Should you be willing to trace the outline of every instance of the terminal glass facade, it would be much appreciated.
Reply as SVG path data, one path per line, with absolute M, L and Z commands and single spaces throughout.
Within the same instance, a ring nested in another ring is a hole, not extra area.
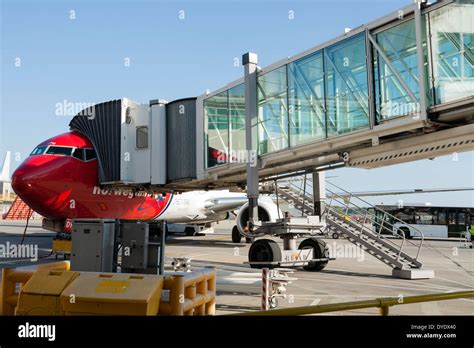
M 323 57 L 321 52 L 316 53 L 293 62 L 288 65 L 288 87 L 290 134 L 290 145 L 292 146 L 301 144 L 316 139 L 324 138 L 326 135 L 326 120 L 325 105 L 324 80 Z
M 327 129 L 328 136 L 341 134 L 368 127 L 369 123 L 368 89 L 366 55 L 365 37 L 363 33 L 326 48 L 325 51 L 326 85 Z

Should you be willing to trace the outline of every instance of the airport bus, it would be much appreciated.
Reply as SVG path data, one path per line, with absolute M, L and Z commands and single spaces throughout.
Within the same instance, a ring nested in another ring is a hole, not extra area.
M 388 223 L 384 229 L 383 233 L 394 234 L 401 234 L 402 230 L 407 238 L 420 237 L 420 230 L 425 237 L 436 237 L 440 238 L 457 237 L 466 237 L 466 232 L 469 233 L 474 227 L 474 207 L 452 207 L 436 206 L 417 204 L 399 206 L 397 205 L 377 205 L 376 207 L 382 210 L 375 210 L 375 221 L 373 221 L 374 228 L 378 230 L 381 221 L 383 217 L 383 211 L 385 211 L 403 221 L 403 223 L 392 218 L 385 218 Z

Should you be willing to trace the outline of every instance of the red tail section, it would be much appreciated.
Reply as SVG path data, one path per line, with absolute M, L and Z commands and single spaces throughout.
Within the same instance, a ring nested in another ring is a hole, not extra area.
M 7 213 L 3 215 L 3 219 L 8 220 L 26 220 L 30 218 L 34 212 L 20 197 L 16 197 Z

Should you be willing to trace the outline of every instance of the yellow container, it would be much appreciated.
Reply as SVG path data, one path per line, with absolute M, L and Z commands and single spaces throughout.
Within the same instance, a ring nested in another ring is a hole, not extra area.
M 18 303 L 15 315 L 61 315 L 60 302 L 60 296 L 64 289 L 70 284 L 79 276 L 79 272 L 75 272 L 52 270 L 37 270 L 21 290 L 18 299 Z
M 55 253 L 61 253 L 70 254 L 71 252 L 71 240 L 59 239 L 53 239 L 52 250 Z
M 157 315 L 163 286 L 163 277 L 154 275 L 122 274 L 85 272 L 81 272 L 79 277 L 61 294 L 61 307 L 64 315 Z

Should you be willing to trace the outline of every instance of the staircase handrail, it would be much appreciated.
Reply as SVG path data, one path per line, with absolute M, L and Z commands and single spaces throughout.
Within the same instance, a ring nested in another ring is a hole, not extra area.
M 329 204 L 326 205 L 325 214 L 329 208 L 333 210 L 332 205 L 332 201 L 335 201 L 341 204 L 346 208 L 346 213 L 349 209 L 357 211 L 365 212 L 364 220 L 364 224 L 369 213 L 368 208 L 374 208 L 372 223 L 377 225 L 379 228 L 379 232 L 375 234 L 380 238 L 382 229 L 386 226 L 390 226 L 392 231 L 394 230 L 394 224 L 384 220 L 389 217 L 396 221 L 408 226 L 420 233 L 421 238 L 420 243 L 418 246 L 416 257 L 413 259 L 417 260 L 419 256 L 424 240 L 424 235 L 422 231 L 414 226 L 405 222 L 397 217 L 357 196 L 342 188 L 326 180 L 326 184 L 336 188 L 346 194 L 342 196 L 340 193 L 336 193 L 326 187 L 326 191 L 331 194 Z M 406 240 L 405 234 L 403 230 L 399 230 L 403 235 L 395 235 L 402 239 L 402 243 L 400 247 L 399 254 L 400 255 Z M 362 202 L 368 206 L 363 208 L 351 201 L 352 197 Z M 376 210 L 384 214 L 383 215 L 381 222 L 378 222 L 375 213 Z M 399 246 L 388 239 L 384 239 L 389 243 L 394 245 L 398 248 Z M 351 203 L 356 209 L 348 207 Z

